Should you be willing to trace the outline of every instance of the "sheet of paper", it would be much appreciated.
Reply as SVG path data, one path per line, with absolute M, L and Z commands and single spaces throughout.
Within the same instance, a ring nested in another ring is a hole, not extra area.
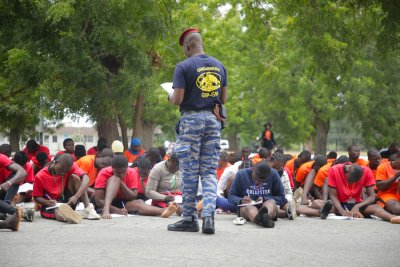
M 116 218 L 127 217 L 133 217 L 136 215 L 129 214 L 126 216 L 127 215 L 115 214 L 111 214 L 112 218 Z
M 26 183 L 22 184 L 20 187 L 19 185 L 18 193 L 25 193 L 29 191 L 33 191 L 33 184 L 29 183 Z
M 66 204 L 64 203 L 56 203 L 56 206 L 47 207 L 46 210 L 49 210 L 57 208 L 63 204 Z
M 182 204 L 182 202 L 183 200 L 181 195 L 177 195 L 176 194 L 175 199 L 174 201 L 178 204 Z
M 359 220 L 363 218 L 356 218 L 344 216 L 338 216 L 333 214 L 329 214 L 327 218 L 327 219 L 340 220 Z
M 240 204 L 236 206 L 240 207 L 248 206 L 262 204 L 263 203 L 262 200 L 258 200 L 260 201 L 255 202 L 257 201 L 254 201 L 250 203 L 244 204 Z
M 161 87 L 169 94 L 173 94 L 174 90 L 172 87 L 173 83 L 169 82 L 161 84 Z

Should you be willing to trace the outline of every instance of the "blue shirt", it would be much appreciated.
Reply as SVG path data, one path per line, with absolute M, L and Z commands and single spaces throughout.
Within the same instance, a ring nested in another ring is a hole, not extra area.
M 274 199 L 277 205 L 283 206 L 286 202 L 284 192 L 284 188 L 279 175 L 276 170 L 272 169 L 270 174 L 265 183 L 263 183 L 256 185 L 252 178 L 252 168 L 248 168 L 239 171 L 236 175 L 233 183 L 230 189 L 228 198 L 229 202 L 237 206 L 245 196 L 250 196 L 252 200 L 256 200 L 260 197 L 264 197 L 264 200 Z
M 181 88 L 185 89 L 183 101 L 180 106 L 180 110 L 213 110 L 216 103 L 221 103 L 221 88 L 227 85 L 227 75 L 225 67 L 221 62 L 214 58 L 205 54 L 200 54 L 202 55 L 192 56 L 177 64 L 175 68 L 173 83 L 173 88 Z

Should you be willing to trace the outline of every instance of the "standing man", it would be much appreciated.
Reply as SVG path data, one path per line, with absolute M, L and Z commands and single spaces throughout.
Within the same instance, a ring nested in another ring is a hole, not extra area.
M 178 42 L 184 49 L 185 54 L 188 58 L 177 65 L 175 69 L 173 83 L 174 92 L 167 97 L 172 104 L 179 105 L 182 116 L 176 127 L 177 145 L 174 151 L 179 159 L 180 173 L 182 178 L 183 208 L 183 220 L 167 226 L 169 231 L 182 231 L 195 232 L 199 231 L 196 204 L 199 176 L 201 180 L 203 193 L 203 204 L 202 215 L 203 221 L 202 232 L 206 234 L 215 234 L 214 215 L 216 200 L 216 194 L 217 184 L 216 171 L 218 163 L 220 146 L 221 124 L 219 113 L 218 104 L 225 104 L 227 97 L 227 75 L 224 65 L 216 59 L 205 54 L 202 39 L 198 29 L 190 28 L 183 32 Z

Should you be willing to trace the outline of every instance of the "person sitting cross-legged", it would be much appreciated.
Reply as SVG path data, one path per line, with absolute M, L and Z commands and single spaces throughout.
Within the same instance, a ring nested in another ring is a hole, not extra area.
M 278 209 L 286 203 L 284 192 L 284 188 L 280 179 L 279 175 L 276 170 L 272 169 L 267 162 L 263 161 L 255 165 L 253 169 L 251 168 L 240 170 L 237 174 L 229 192 L 228 200 L 234 205 L 249 204 L 239 208 L 238 215 L 260 226 L 269 228 L 273 228 L 277 219 Z M 262 200 L 262 204 L 258 205 L 251 205 L 252 201 Z
M 149 216 L 157 216 L 168 217 L 177 211 L 176 205 L 171 205 L 166 208 L 161 208 L 145 204 L 143 200 L 139 199 L 136 199 L 138 194 L 138 182 L 135 177 L 133 169 L 128 167 L 128 161 L 123 155 L 114 155 L 110 166 L 102 169 L 97 176 L 95 183 L 95 199 L 98 210 L 101 209 L 103 219 L 112 219 L 112 214 L 128 215 L 128 213 L 132 213 Z

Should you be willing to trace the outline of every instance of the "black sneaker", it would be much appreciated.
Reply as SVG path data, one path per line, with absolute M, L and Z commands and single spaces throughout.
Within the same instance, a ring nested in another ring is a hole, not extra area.
M 199 231 L 199 227 L 198 222 L 193 219 L 191 220 L 193 221 L 188 221 L 182 220 L 177 222 L 173 224 L 169 224 L 167 228 L 169 231 L 173 231 L 192 232 L 197 232 Z
M 333 204 L 331 200 L 327 200 L 323 207 L 321 208 L 320 213 L 320 218 L 322 219 L 326 219 L 328 216 L 332 208 Z
M 205 234 L 214 234 L 215 232 L 214 222 L 214 218 L 211 216 L 207 216 L 203 218 L 202 231 Z
M 254 223 L 260 226 L 263 226 L 263 218 L 262 220 L 263 214 L 267 214 L 268 213 L 268 209 L 266 207 L 262 206 L 259 210 L 256 216 L 255 215 Z
M 4 213 L 0 213 L 0 220 L 6 220 L 7 219 L 7 215 Z
M 274 220 L 269 217 L 268 214 L 263 214 L 262 217 L 262 226 L 266 228 L 274 228 L 275 224 Z

